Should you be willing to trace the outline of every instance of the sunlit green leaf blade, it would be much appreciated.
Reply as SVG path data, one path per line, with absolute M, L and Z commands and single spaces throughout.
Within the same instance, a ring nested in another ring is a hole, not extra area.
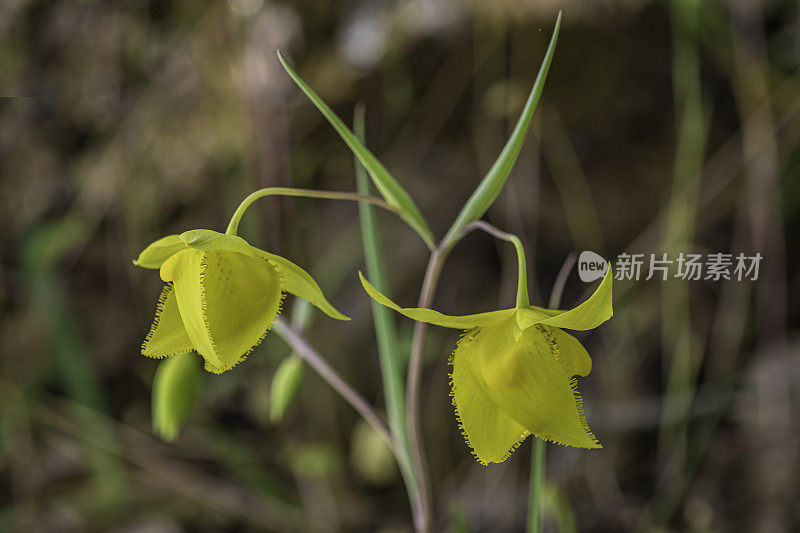
M 390 309 L 372 301 L 372 311 L 387 412 L 390 426 L 396 438 L 400 453 L 398 462 L 412 501 L 419 499 L 419 489 L 411 465 L 411 455 L 406 418 L 406 405 L 402 357 L 394 318 Z M 384 256 L 379 233 L 372 206 L 366 203 L 359 203 L 359 209 L 364 253 L 367 271 L 379 290 L 387 291 L 388 284 Z M 358 193 L 365 195 L 370 194 L 369 182 L 366 171 L 355 156 L 354 161 Z M 356 106 L 353 123 L 356 135 L 363 141 L 365 126 L 364 106 Z
M 503 187 L 518 157 L 535 110 L 540 98 L 554 53 L 561 24 L 561 14 L 559 13 L 548 48 L 533 86 L 521 115 L 508 141 L 495 162 L 464 206 L 445 237 L 444 242 L 451 246 L 458 240 L 460 231 L 468 224 L 480 219 L 496 199 Z
M 299 76 L 278 51 L 278 56 L 283 66 L 295 82 L 327 119 L 366 169 L 379 191 L 389 204 L 401 211 L 403 219 L 417 231 L 429 245 L 433 242 L 432 234 L 425 220 L 408 194 L 380 162 L 361 142 L 358 138 L 345 124 Z
M 373 301 L 372 312 L 376 336 L 389 420 L 402 445 L 407 447 L 407 436 L 404 389 L 402 379 L 402 358 L 394 318 L 391 310 Z M 367 271 L 378 290 L 389 292 L 384 257 L 380 238 L 371 204 L 359 203 L 359 211 L 365 260 Z M 355 159 L 355 170 L 358 192 L 365 195 L 370 194 L 369 183 L 364 167 Z M 354 115 L 354 129 L 359 138 L 364 139 L 364 106 L 357 106 L 357 111 Z

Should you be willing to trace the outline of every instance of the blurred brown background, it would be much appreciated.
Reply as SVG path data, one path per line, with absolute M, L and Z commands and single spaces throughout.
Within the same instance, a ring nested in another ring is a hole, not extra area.
M 616 282 L 614 320 L 582 338 L 594 359 L 594 372 L 580 383 L 590 424 L 605 448 L 592 452 L 548 446 L 548 531 L 788 531 L 800 529 L 798 362 L 800 187 L 800 3 L 787 1 L 503 0 L 303 1 L 237 0 L 206 2 L 4 0 L 0 5 L 0 513 L 1 531 L 409 531 L 410 512 L 400 477 L 349 406 L 308 370 L 299 396 L 279 426 L 268 423 L 270 377 L 289 348 L 273 335 L 242 365 L 221 376 L 206 375 L 199 403 L 176 443 L 164 444 L 150 433 L 150 389 L 156 362 L 138 355 L 161 285 L 156 273 L 131 266 L 131 258 L 157 237 L 198 227 L 222 231 L 239 200 L 255 188 L 274 185 L 354 191 L 353 156 L 282 70 L 274 52 L 282 49 L 299 72 L 349 124 L 355 102 L 367 104 L 367 144 L 406 187 L 440 237 L 500 150 L 518 115 L 542 59 L 558 9 L 565 11 L 558 49 L 530 134 L 510 180 L 486 218 L 527 242 L 535 303 L 546 303 L 556 274 L 569 252 L 591 249 L 611 258 L 622 252 L 759 252 L 764 256 L 758 281 Z M 379 406 L 383 405 L 369 302 L 355 275 L 364 264 L 355 205 L 299 199 L 262 199 L 245 218 L 241 232 L 257 246 L 282 254 L 310 270 L 333 303 L 355 319 L 343 325 L 316 313 L 307 337 L 357 389 Z M 526 443 L 504 464 L 482 467 L 474 461 L 458 430 L 448 395 L 447 357 L 458 333 L 436 329 L 429 336 L 423 398 L 426 438 L 434 485 L 437 531 L 521 531 L 525 521 L 530 444 Z M 511 250 L 475 233 L 460 244 L 446 266 L 434 304 L 444 312 L 478 312 L 513 302 L 516 263 Z M 378 213 L 395 299 L 414 305 L 426 260 L 426 247 L 390 214 Z M 563 293 L 565 307 L 579 301 L 585 288 L 573 272 Z M 411 321 L 397 320 L 405 343 L 410 343 Z

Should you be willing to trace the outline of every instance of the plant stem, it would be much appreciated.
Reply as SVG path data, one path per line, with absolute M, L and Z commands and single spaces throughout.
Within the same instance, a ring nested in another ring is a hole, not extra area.
M 422 522 L 416 525 L 418 531 L 426 532 L 430 530 L 431 512 L 431 491 L 422 433 L 420 413 L 420 388 L 424 346 L 428 323 L 416 322 L 415 326 L 408 372 L 407 385 L 407 407 L 408 431 L 415 475 L 420 487 L 420 498 Z M 433 297 L 444 262 L 448 253 L 437 247 L 432 250 L 426 271 L 418 302 L 418 307 L 429 307 Z
M 545 478 L 545 457 L 546 445 L 545 441 L 532 435 L 532 443 L 531 466 L 529 486 L 529 503 L 527 533 L 538 533 L 542 531 L 543 517 Z
M 295 188 L 273 187 L 268 187 L 257 190 L 246 197 L 240 204 L 232 216 L 226 231 L 227 234 L 236 235 L 238 230 L 238 226 L 241 219 L 245 212 L 254 201 L 263 197 L 274 195 L 296 197 L 329 199 L 367 202 L 392 212 L 401 217 L 400 211 L 382 200 L 375 197 L 362 195 L 357 193 L 349 192 L 340 192 L 300 189 Z
M 527 533 L 541 533 L 543 524 L 543 519 L 546 457 L 546 442 L 542 439 L 532 436 L 531 471 L 529 485 L 529 507 Z M 559 307 L 566 280 L 576 260 L 575 253 L 570 253 L 560 269 L 553 287 L 548 307 L 552 309 Z
M 387 424 L 366 400 L 355 390 L 351 387 L 305 339 L 302 335 L 278 318 L 272 329 L 341 396 L 380 434 L 395 455 L 398 454 L 397 446 Z
M 371 307 L 377 343 L 383 388 L 389 424 L 398 448 L 397 458 L 399 467 L 407 488 L 415 524 L 420 524 L 424 522 L 421 511 L 419 486 L 413 470 L 408 433 L 403 375 L 403 363 L 392 311 L 372 300 Z M 366 267 L 370 278 L 379 291 L 388 291 L 384 256 L 372 206 L 366 203 L 359 203 L 359 214 Z M 370 190 L 368 177 L 358 158 L 354 157 L 357 190 L 360 194 L 368 195 Z M 356 136 L 364 144 L 364 105 L 358 104 L 354 113 L 353 129 Z
M 512 243 L 516 249 L 518 261 L 518 281 L 516 303 L 516 307 L 526 307 L 530 305 L 530 301 L 528 291 L 526 257 L 524 248 L 521 241 L 516 235 L 505 232 L 490 224 L 481 220 L 469 224 L 464 227 L 461 232 L 462 237 L 474 230 L 481 230 L 498 239 Z
M 571 252 L 567 257 L 561 267 L 554 283 L 550 299 L 547 306 L 551 309 L 555 309 L 560 306 L 564 287 L 569 274 L 573 267 L 576 261 L 576 256 L 574 252 Z

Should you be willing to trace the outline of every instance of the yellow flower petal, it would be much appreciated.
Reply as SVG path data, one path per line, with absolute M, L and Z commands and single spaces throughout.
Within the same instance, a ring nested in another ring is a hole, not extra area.
M 534 306 L 517 309 L 516 318 L 516 323 L 518 328 L 523 331 L 533 325 L 556 315 L 564 311 L 547 309 Z
M 452 395 L 457 417 L 466 440 L 480 464 L 504 461 L 510 454 L 529 433 L 526 429 L 499 408 L 486 393 L 486 385 L 481 376 L 478 360 L 470 350 L 471 336 L 475 330 L 465 334 L 451 359 L 452 369 Z
M 242 360 L 264 337 L 279 313 L 282 297 L 280 279 L 275 269 L 263 258 L 252 259 L 241 254 L 224 251 L 204 252 L 202 281 L 203 315 L 219 364 L 206 365 L 208 369 L 215 372 L 221 372 L 230 368 Z
M 526 329 L 518 342 L 513 337 L 514 320 L 508 320 L 504 323 L 475 329 L 460 343 L 453 356 L 453 386 L 461 420 L 475 416 L 467 411 L 477 409 L 466 401 L 461 405 L 462 398 L 482 396 L 526 430 L 538 437 L 562 444 L 587 448 L 601 447 L 588 429 L 582 410 L 582 401 L 567 373 L 558 358 L 557 339 L 540 325 Z M 495 453 L 501 442 L 509 445 L 501 459 L 511 452 L 517 442 L 507 437 L 493 443 Z M 487 428 L 469 428 L 465 425 L 468 441 L 475 448 L 473 433 L 489 433 Z M 459 394 L 459 387 L 467 390 Z M 478 456 L 487 461 L 487 456 Z
M 137 266 L 150 269 L 156 269 L 160 268 L 163 262 L 181 250 L 186 249 L 187 245 L 182 241 L 178 235 L 170 235 L 157 240 L 146 247 L 133 262 Z
M 190 247 L 165 261 L 161 268 L 161 276 L 164 281 L 173 281 L 178 308 L 187 333 L 196 351 L 206 359 L 206 370 L 217 373 L 228 370 L 243 359 L 263 338 L 273 323 L 279 311 L 282 298 L 280 279 L 275 269 L 263 258 L 252 258 L 240 253 L 228 250 L 201 251 Z
M 192 248 L 188 248 L 174 255 L 162 264 L 160 274 L 163 281 L 173 283 L 177 304 L 183 324 L 195 350 L 206 359 L 206 363 L 214 367 L 220 367 L 221 363 L 212 343 L 208 326 L 204 317 L 204 308 L 202 282 L 204 266 L 203 264 L 204 252 Z
M 161 358 L 192 351 L 193 347 L 182 321 L 173 289 L 171 284 L 165 285 L 159 298 L 155 317 L 150 330 L 141 348 L 141 353 L 146 356 L 156 358 Z
M 332 318 L 340 320 L 350 320 L 350 318 L 340 312 L 328 302 L 317 283 L 305 270 L 283 257 L 254 248 L 255 253 L 268 260 L 279 271 L 281 278 L 281 285 L 284 290 L 312 304 Z
M 366 291 L 375 301 L 400 313 L 414 320 L 428 323 L 444 327 L 459 329 L 468 329 L 479 326 L 485 326 L 497 324 L 511 317 L 516 313 L 517 309 L 508 309 L 470 315 L 458 316 L 446 315 L 430 309 L 422 308 L 402 308 L 393 302 L 381 293 L 363 277 L 359 271 L 359 276 Z
M 556 328 L 545 327 L 544 330 L 554 337 L 556 341 L 556 347 L 559 354 L 558 360 L 562 365 L 568 376 L 578 375 L 584 377 L 588 375 L 592 368 L 592 361 L 588 353 L 581 343 L 574 337 L 568 333 Z

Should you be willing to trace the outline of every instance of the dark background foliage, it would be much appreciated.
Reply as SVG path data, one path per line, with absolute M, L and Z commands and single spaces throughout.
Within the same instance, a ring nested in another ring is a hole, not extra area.
M 617 282 L 614 320 L 582 338 L 594 358 L 594 372 L 580 383 L 591 426 L 605 447 L 597 452 L 548 446 L 548 530 L 791 531 L 800 527 L 798 511 L 798 250 L 795 231 L 800 230 L 800 37 L 798 3 L 760 0 L 703 1 L 693 15 L 689 0 L 456 1 L 450 0 L 272 2 L 268 0 L 194 2 L 5 0 L 0 9 L 0 529 L 22 531 L 93 531 L 410 530 L 406 493 L 394 466 L 351 409 L 309 370 L 299 396 L 279 426 L 268 422 L 270 376 L 289 349 L 273 335 L 242 365 L 221 376 L 205 376 L 201 399 L 177 441 L 166 445 L 150 433 L 150 390 L 156 362 L 137 355 L 160 292 L 158 274 L 133 267 L 130 261 L 149 241 L 194 227 L 222 230 L 240 198 L 255 188 L 275 185 L 354 191 L 353 156 L 279 66 L 274 50 L 283 50 L 301 74 L 348 123 L 356 102 L 367 104 L 367 143 L 411 194 L 441 236 L 506 140 L 537 72 L 558 8 L 565 18 L 552 69 L 525 148 L 488 221 L 522 236 L 529 252 L 533 301 L 546 302 L 556 274 L 570 252 L 591 249 L 611 258 L 623 252 L 760 252 L 764 257 L 759 281 Z M 306 336 L 352 384 L 380 407 L 382 396 L 369 303 L 355 276 L 364 267 L 357 213 L 352 203 L 267 198 L 252 208 L 241 228 L 247 238 L 306 267 L 352 322 L 343 325 L 316 313 Z M 529 443 L 502 465 L 478 466 L 459 434 L 448 396 L 447 356 L 458 334 L 440 329 L 430 333 L 423 390 L 424 422 L 436 502 L 436 530 L 520 531 L 525 521 Z M 513 302 L 516 265 L 512 250 L 475 233 L 460 243 L 445 269 L 434 303 L 444 312 L 477 312 Z M 393 295 L 404 306 L 415 303 L 428 252 L 414 234 L 390 215 L 379 213 Z M 573 273 L 565 287 L 564 306 L 578 302 L 586 288 Z M 398 319 L 404 344 L 410 343 L 412 323 Z

